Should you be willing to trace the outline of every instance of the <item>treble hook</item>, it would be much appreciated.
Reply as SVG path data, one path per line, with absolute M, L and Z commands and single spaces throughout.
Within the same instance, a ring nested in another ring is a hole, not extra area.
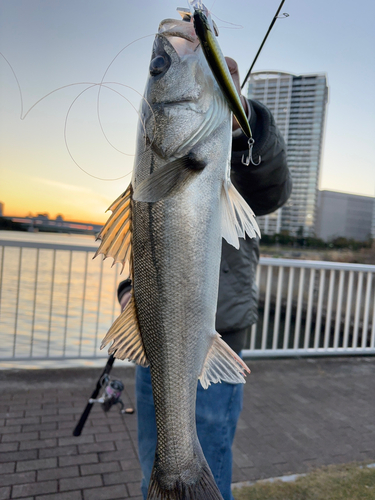
M 259 159 L 258 163 L 255 163 L 252 156 L 252 152 L 254 144 L 254 142 L 255 142 L 253 138 L 249 138 L 248 142 L 249 150 L 249 156 L 248 156 L 245 161 L 245 155 L 242 156 L 242 160 L 241 161 L 243 165 L 248 166 L 250 165 L 250 163 L 255 166 L 258 166 L 261 162 L 261 157 L 259 154 Z

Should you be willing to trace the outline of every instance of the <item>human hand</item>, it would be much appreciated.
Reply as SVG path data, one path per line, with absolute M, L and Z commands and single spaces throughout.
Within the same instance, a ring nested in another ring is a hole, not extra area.
M 248 115 L 248 106 L 247 99 L 241 95 L 241 90 L 239 72 L 238 66 L 236 61 L 229 57 L 225 57 L 227 64 L 235 86 L 237 91 L 240 96 L 241 101 L 245 111 L 246 115 Z M 240 127 L 236 119 L 233 116 L 232 127 L 232 131 L 236 131 Z

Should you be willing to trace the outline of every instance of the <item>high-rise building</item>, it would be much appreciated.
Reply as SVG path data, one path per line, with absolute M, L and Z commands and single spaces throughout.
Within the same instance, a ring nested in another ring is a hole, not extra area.
M 276 72 L 256 72 L 249 77 L 248 97 L 262 102 L 271 110 L 287 144 L 288 156 L 288 165 L 291 172 L 293 183 L 293 192 L 286 205 L 273 214 L 264 217 L 260 217 L 258 221 L 262 232 L 266 234 L 273 234 L 285 230 L 294 235 L 303 231 L 303 235 L 312 235 L 315 231 L 316 208 L 318 187 L 328 91 L 326 76 L 322 74 L 293 75 L 288 73 Z
M 4 216 L 3 215 L 4 204 L 1 202 L 0 203 L 0 217 Z

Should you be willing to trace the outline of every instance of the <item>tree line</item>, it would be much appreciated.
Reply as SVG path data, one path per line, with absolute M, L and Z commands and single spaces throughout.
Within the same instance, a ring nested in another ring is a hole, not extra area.
M 272 235 L 262 234 L 261 241 L 261 245 L 268 246 L 277 246 L 277 245 L 303 248 L 320 249 L 340 249 L 359 250 L 363 248 L 371 248 L 375 240 L 370 237 L 364 241 L 360 241 L 343 237 L 337 237 L 329 241 L 325 241 L 314 236 L 303 236 L 303 231 L 298 230 L 297 235 L 293 235 L 289 234 L 289 231 L 282 231 L 279 233 Z

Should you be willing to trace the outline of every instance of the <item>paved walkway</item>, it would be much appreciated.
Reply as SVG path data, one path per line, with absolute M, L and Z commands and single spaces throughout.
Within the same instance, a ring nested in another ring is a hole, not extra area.
M 29 500 L 85 500 L 124 499 L 141 500 L 139 487 L 140 475 L 136 446 L 136 415 L 121 416 L 115 407 L 107 414 L 96 404 L 80 437 L 72 437 L 72 431 L 99 376 L 101 369 L 61 369 L 54 371 L 0 371 L 0 500 L 18 498 Z M 275 360 L 263 360 L 249 361 L 252 372 L 245 387 L 245 402 L 235 441 L 233 481 L 239 482 L 308 471 L 312 466 L 355 461 L 375 461 L 375 357 Z M 120 378 L 125 385 L 124 398 L 125 406 L 133 406 L 133 368 L 120 368 L 119 361 L 112 372 L 113 378 Z

